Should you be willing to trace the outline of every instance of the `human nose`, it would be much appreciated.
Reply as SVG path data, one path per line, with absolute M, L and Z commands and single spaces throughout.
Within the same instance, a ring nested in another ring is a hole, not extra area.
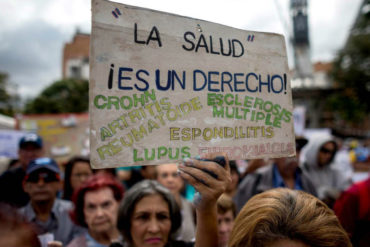
M 104 210 L 100 207 L 98 206 L 96 210 L 96 216 L 99 217 L 103 216 L 104 214 Z
M 43 186 L 45 183 L 44 178 L 40 177 L 39 178 L 37 182 L 38 187 L 39 186 Z
M 227 224 L 223 222 L 219 225 L 219 232 L 223 232 L 221 233 L 227 232 Z
M 156 219 L 152 219 L 149 223 L 149 229 L 148 227 L 149 232 L 150 232 L 154 233 L 159 231 L 159 225 L 157 220 Z
M 79 176 L 81 177 L 79 178 L 81 182 L 82 183 L 86 181 L 89 177 L 89 174 L 84 174 L 83 176 Z
M 168 176 L 167 178 L 167 182 L 172 183 L 174 181 L 174 177 L 172 176 Z

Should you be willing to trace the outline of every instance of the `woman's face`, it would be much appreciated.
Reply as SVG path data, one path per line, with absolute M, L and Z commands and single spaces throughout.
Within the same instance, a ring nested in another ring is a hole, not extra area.
M 322 167 L 330 163 L 330 161 L 335 153 L 335 144 L 331 142 L 327 142 L 319 149 L 318 158 L 318 165 Z
M 169 207 L 166 201 L 159 194 L 144 196 L 136 205 L 133 214 L 131 218 L 131 234 L 134 247 L 162 247 L 166 245 L 168 241 L 169 236 L 171 227 L 171 221 L 170 216 Z
M 116 229 L 117 218 L 119 203 L 114 197 L 112 189 L 108 187 L 105 187 L 95 191 L 89 191 L 85 193 L 84 200 L 84 211 L 85 221 L 88 226 L 89 231 L 99 234 L 104 233 L 108 233 Z
M 90 167 L 89 163 L 85 162 L 76 162 L 72 168 L 71 177 L 70 182 L 71 180 L 71 186 L 74 191 L 81 186 L 81 184 L 87 180 L 89 176 L 93 175 L 92 174 L 92 171 Z

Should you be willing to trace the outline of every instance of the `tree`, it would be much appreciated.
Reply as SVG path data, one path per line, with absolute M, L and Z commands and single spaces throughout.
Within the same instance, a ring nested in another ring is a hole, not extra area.
M 86 112 L 88 109 L 88 81 L 84 80 L 68 79 L 57 81 L 42 91 L 40 95 L 26 104 L 24 112 L 25 114 L 29 114 L 56 113 L 75 113 Z
M 11 95 L 8 90 L 8 74 L 0 72 L 0 114 L 8 115 L 9 116 L 13 116 L 14 114 L 14 108 L 13 103 L 15 99 L 16 101 L 17 95 Z
M 329 99 L 329 105 L 332 110 L 340 114 L 341 118 L 350 122 L 355 123 L 361 121 L 366 117 L 370 111 L 370 37 L 370 13 L 369 8 L 370 4 L 370 0 L 365 0 L 363 3 L 358 16 L 345 46 L 339 53 L 333 64 L 333 68 L 331 75 L 334 81 L 338 83 L 339 89 L 336 94 L 332 95 Z

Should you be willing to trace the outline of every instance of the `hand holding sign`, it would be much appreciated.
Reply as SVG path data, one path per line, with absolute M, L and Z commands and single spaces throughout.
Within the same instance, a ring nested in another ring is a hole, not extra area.
M 194 199 L 194 204 L 197 209 L 202 210 L 206 210 L 215 205 L 217 200 L 221 194 L 225 192 L 227 187 L 231 181 L 229 162 L 226 153 L 214 153 L 202 155 L 200 159 L 185 159 L 183 163 L 179 165 L 180 175 L 188 182 L 199 192 L 200 196 Z

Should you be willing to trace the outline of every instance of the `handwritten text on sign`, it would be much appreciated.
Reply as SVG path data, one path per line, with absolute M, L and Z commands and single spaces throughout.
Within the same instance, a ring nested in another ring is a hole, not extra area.
M 157 164 L 176 160 L 206 152 L 228 152 L 230 159 L 242 159 L 290 156 L 295 154 L 292 112 L 292 100 L 288 67 L 284 39 L 281 35 L 240 30 L 213 23 L 111 2 L 93 0 L 92 9 L 92 25 L 90 87 L 91 160 L 94 167 L 99 168 L 132 165 L 142 165 Z

